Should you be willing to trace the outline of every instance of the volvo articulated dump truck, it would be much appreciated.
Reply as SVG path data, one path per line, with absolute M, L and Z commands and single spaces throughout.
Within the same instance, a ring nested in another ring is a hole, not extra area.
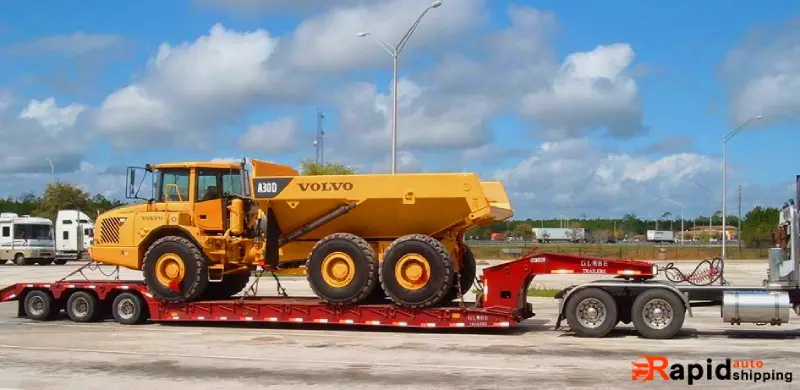
M 503 185 L 498 182 L 482 182 L 475 173 L 374 174 L 303 176 L 290 167 L 251 159 L 252 176 L 244 160 L 240 163 L 220 162 L 188 162 L 160 164 L 128 169 L 126 195 L 144 202 L 115 209 L 98 216 L 91 256 L 95 261 L 143 271 L 146 285 L 157 298 L 173 303 L 200 300 L 227 298 L 241 291 L 247 284 L 253 269 L 258 266 L 278 272 L 293 268 L 303 269 L 314 292 L 325 302 L 334 305 L 352 305 L 387 298 L 404 307 L 429 307 L 454 299 L 471 287 L 476 275 L 475 259 L 463 240 L 464 232 L 471 227 L 511 218 L 513 212 Z M 145 177 L 151 177 L 152 196 L 142 197 L 140 193 Z

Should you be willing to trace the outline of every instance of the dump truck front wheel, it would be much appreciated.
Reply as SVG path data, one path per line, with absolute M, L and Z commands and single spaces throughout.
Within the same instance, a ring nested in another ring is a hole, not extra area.
M 376 254 L 367 241 L 360 237 L 347 233 L 334 233 L 317 242 L 312 249 L 306 263 L 307 278 L 312 289 L 317 296 L 327 303 L 337 305 L 346 305 L 360 303 L 371 296 L 378 284 L 378 263 Z
M 149 247 L 144 256 L 143 272 L 146 285 L 151 293 L 159 299 L 172 303 L 190 301 L 200 296 L 208 286 L 208 269 L 205 257 L 198 247 L 188 239 L 177 236 L 166 236 L 157 240 Z
M 454 279 L 453 263 L 450 254 L 441 242 L 429 236 L 418 234 L 412 234 L 397 239 L 385 250 L 383 260 L 380 265 L 380 281 L 383 289 L 388 297 L 397 304 L 408 307 L 428 307 L 438 304 L 453 287 Z

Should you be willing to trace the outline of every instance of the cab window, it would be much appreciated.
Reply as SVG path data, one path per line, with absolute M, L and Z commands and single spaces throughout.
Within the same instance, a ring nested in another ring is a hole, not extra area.
M 226 171 L 222 176 L 222 183 L 223 193 L 233 195 L 243 196 L 242 182 L 241 175 L 240 171 Z
M 199 170 L 197 176 L 197 201 L 200 202 L 212 200 L 220 198 L 219 179 L 221 171 L 212 170 Z
M 159 193 L 158 201 L 162 202 L 166 200 L 173 202 L 180 201 L 187 202 L 189 193 L 189 169 L 181 169 L 179 170 L 166 170 L 162 171 L 161 182 Z M 176 191 L 175 185 L 177 185 L 178 191 Z

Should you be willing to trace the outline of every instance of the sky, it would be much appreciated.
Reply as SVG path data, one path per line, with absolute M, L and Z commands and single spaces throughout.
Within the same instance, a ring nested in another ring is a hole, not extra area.
M 794 148 L 800 142 L 800 2 L 785 0 L 758 3 L 743 0 L 673 1 L 655 8 L 642 1 L 620 0 L 612 2 L 558 1 L 444 0 L 442 6 L 428 11 L 399 56 L 397 171 L 402 172 L 477 172 L 483 180 L 503 181 L 518 218 L 596 218 L 631 214 L 654 219 L 667 212 L 690 219 L 722 208 L 723 137 L 742 124 L 746 127 L 727 143 L 727 194 L 729 215 L 737 214 L 740 185 L 743 213 L 756 205 L 779 206 L 793 196 L 800 155 Z M 123 198 L 125 166 L 149 163 L 249 157 L 297 166 L 301 160 L 315 158 L 316 109 L 324 111 L 324 161 L 344 163 L 366 173 L 391 172 L 392 58 L 374 39 L 396 44 L 431 0 L 209 0 L 113 2 L 94 0 L 75 2 L 32 0 L 0 3 L 0 197 L 40 192 L 54 178 L 112 198 Z

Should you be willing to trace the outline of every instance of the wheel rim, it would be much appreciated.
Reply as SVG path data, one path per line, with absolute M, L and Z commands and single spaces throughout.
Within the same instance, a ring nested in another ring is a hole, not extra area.
M 657 329 L 663 329 L 670 325 L 674 316 L 672 307 L 668 302 L 662 299 L 652 299 L 645 304 L 642 311 L 642 317 L 644 321 L 650 328 Z
M 82 297 L 79 297 L 72 302 L 71 308 L 74 315 L 78 317 L 87 317 L 89 310 L 89 304 L 88 300 Z
M 416 290 L 420 289 L 426 285 L 430 279 L 431 269 L 430 265 L 426 258 L 420 255 L 412 253 L 402 256 L 398 261 L 395 267 L 395 277 L 400 286 L 408 290 Z
M 606 309 L 604 304 L 599 300 L 595 298 L 587 298 L 580 302 L 576 310 L 576 317 L 581 325 L 588 328 L 596 328 L 600 326 L 605 322 L 606 316 Z
M 30 299 L 29 305 L 29 310 L 33 316 L 40 316 L 45 312 L 45 308 L 46 304 L 43 298 L 39 296 L 35 296 Z
M 352 258 L 352 257 L 342 252 L 333 252 L 326 256 L 322 263 L 321 269 L 322 277 L 326 284 L 333 287 L 340 288 L 344 287 L 350 284 L 354 278 L 355 274 L 355 263 Z
M 124 299 L 119 302 L 117 307 L 119 316 L 124 319 L 130 319 L 134 316 L 135 312 L 135 306 L 134 302 L 130 299 Z
M 171 253 L 162 255 L 157 261 L 155 268 L 155 276 L 159 283 L 168 287 L 175 283 L 183 280 L 185 273 L 185 267 L 182 259 L 178 256 Z

